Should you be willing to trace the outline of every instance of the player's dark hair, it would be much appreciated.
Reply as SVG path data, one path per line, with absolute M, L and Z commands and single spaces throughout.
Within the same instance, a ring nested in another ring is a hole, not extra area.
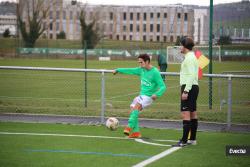
M 149 63 L 150 61 L 150 56 L 147 54 L 141 54 L 137 57 L 143 59 L 144 62 L 148 61 Z
M 192 38 L 188 37 L 183 37 L 181 40 L 181 45 L 190 50 L 192 50 L 194 46 L 194 42 Z

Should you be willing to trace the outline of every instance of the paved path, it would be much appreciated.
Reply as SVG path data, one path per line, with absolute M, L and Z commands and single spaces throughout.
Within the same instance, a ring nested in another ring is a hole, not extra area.
M 51 123 L 55 123 L 76 124 L 97 125 L 101 124 L 101 120 L 100 117 L 85 117 L 77 116 L 55 115 L 45 115 L 23 114 L 15 114 L 7 113 L 5 114 L 0 114 L 0 122 L 24 122 Z M 143 127 L 153 128 L 172 129 L 181 129 L 182 127 L 182 121 L 157 120 L 144 119 L 140 119 L 140 126 Z M 199 126 L 198 129 L 204 131 L 226 131 L 227 129 L 227 125 L 222 123 L 217 123 L 199 122 Z M 249 124 L 245 125 L 240 125 L 232 124 L 230 130 L 232 132 L 239 132 L 250 133 L 250 126 Z M 118 118 L 120 122 L 121 125 L 126 125 L 127 121 L 127 119 L 123 118 Z

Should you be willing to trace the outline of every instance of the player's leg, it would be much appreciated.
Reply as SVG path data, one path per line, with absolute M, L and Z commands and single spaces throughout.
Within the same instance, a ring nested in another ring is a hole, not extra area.
M 190 104 L 189 100 L 190 98 L 189 96 L 190 92 L 188 95 L 188 99 L 186 100 L 182 100 L 181 98 L 181 106 L 180 104 L 181 115 L 183 122 L 182 120 L 183 130 L 182 137 L 178 143 L 172 146 L 179 146 L 181 147 L 187 145 L 187 142 L 190 129 L 190 122 L 191 124 L 190 117 Z M 185 86 L 184 84 L 181 88 L 181 94 L 183 93 Z
M 197 144 L 196 139 L 196 135 L 198 127 L 198 124 L 197 113 L 198 112 L 194 111 L 192 112 L 191 113 L 191 124 L 190 133 L 190 137 L 188 141 L 188 144 L 195 145 Z
M 198 85 L 194 85 L 192 88 L 192 93 L 191 91 L 192 95 L 192 104 L 191 102 L 192 112 L 190 113 L 191 119 L 191 127 L 190 131 L 191 133 L 190 138 L 188 142 L 190 144 L 195 145 L 196 143 L 196 136 L 198 125 L 198 118 L 196 110 L 197 110 L 197 101 L 199 90 L 199 89 Z
M 129 136 L 130 134 L 134 129 L 138 123 L 138 120 L 139 112 L 142 108 L 142 106 L 138 103 L 140 96 L 137 96 L 137 98 L 136 96 L 130 106 L 131 109 L 128 121 L 128 123 L 127 127 L 125 127 L 124 131 L 123 131 L 125 135 Z
M 138 119 L 140 111 L 144 108 L 150 105 L 151 105 L 153 100 L 149 97 L 144 95 L 141 95 L 135 98 L 130 106 L 131 106 L 131 110 L 130 115 L 128 122 L 128 127 L 124 129 L 124 134 L 129 135 L 130 138 L 136 138 L 141 137 L 139 126 L 139 121 Z M 132 134 L 129 133 L 132 131 Z
M 132 128 L 132 133 L 128 136 L 131 138 L 137 138 L 141 137 L 141 135 L 139 127 L 139 122 L 138 120 L 139 114 L 142 109 L 142 108 L 141 104 L 137 103 L 133 109 L 134 110 L 130 113 L 130 117 L 128 121 L 128 127 Z

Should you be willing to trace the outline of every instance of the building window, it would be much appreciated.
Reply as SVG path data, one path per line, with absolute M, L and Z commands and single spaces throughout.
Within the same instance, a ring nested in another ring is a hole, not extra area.
M 170 42 L 173 42 L 173 36 L 170 36 Z
M 123 35 L 123 40 L 126 40 L 126 35 Z
M 59 22 L 56 22 L 56 31 L 59 31 Z
M 133 24 L 130 24 L 130 32 L 133 32 Z
M 118 23 L 116 29 L 117 33 L 120 33 L 120 25 Z
M 152 43 L 153 39 L 153 36 L 150 36 L 150 40 Z
M 160 19 L 160 13 L 157 13 L 157 19 Z
M 181 19 L 181 13 L 178 13 L 178 20 Z
M 161 41 L 160 40 L 160 36 L 157 36 L 157 42 Z
M 153 32 L 153 24 L 150 24 L 150 32 Z
M 140 30 L 140 25 L 136 25 L 136 31 L 139 32 Z
M 109 37 L 111 40 L 113 37 L 111 33 Z
M 162 28 L 163 30 L 162 29 L 163 33 L 165 33 L 167 32 L 167 25 L 168 24 L 164 23 Z
M 140 13 L 137 13 L 137 20 L 140 20 Z
M 114 13 L 110 12 L 110 20 L 113 20 L 113 14 Z
M 123 25 L 123 32 L 126 32 L 126 25 Z
M 167 18 L 167 13 L 164 13 L 164 18 Z
M 188 21 L 188 13 L 185 13 L 184 16 L 184 21 Z
M 154 13 L 150 13 L 150 19 L 153 19 L 154 15 Z
M 50 30 L 53 30 L 53 23 L 50 23 Z
M 132 39 L 132 35 L 129 36 L 131 42 Z
M 146 35 L 143 35 L 143 41 L 146 41 Z
M 123 13 L 123 20 L 126 20 L 126 13 Z
M 143 24 L 143 32 L 146 32 L 146 24 Z
M 163 38 L 164 42 L 168 41 L 167 40 L 167 37 L 165 35 Z
M 116 39 L 119 40 L 119 35 L 118 36 L 117 34 Z
M 147 19 L 147 13 L 144 13 L 143 16 L 143 20 L 146 21 Z
M 130 20 L 133 20 L 133 13 L 130 13 Z
M 157 32 L 160 32 L 160 24 L 157 24 Z

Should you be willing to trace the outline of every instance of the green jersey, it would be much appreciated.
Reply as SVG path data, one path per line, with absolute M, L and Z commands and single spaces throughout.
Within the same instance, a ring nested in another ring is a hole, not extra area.
M 186 85 L 184 91 L 190 92 L 189 91 L 192 87 L 192 85 L 198 85 L 198 69 L 199 67 L 197 59 L 193 52 L 188 52 L 185 56 L 185 58 L 181 65 L 180 78 L 180 85 Z
M 144 95 L 151 96 L 154 94 L 158 97 L 162 96 L 163 94 L 166 90 L 166 86 L 161 77 L 160 73 L 156 67 L 153 67 L 150 69 L 149 70 L 144 68 L 139 67 L 137 68 L 120 68 L 116 69 L 117 72 L 125 74 L 141 76 L 140 77 L 141 82 L 140 95 Z

